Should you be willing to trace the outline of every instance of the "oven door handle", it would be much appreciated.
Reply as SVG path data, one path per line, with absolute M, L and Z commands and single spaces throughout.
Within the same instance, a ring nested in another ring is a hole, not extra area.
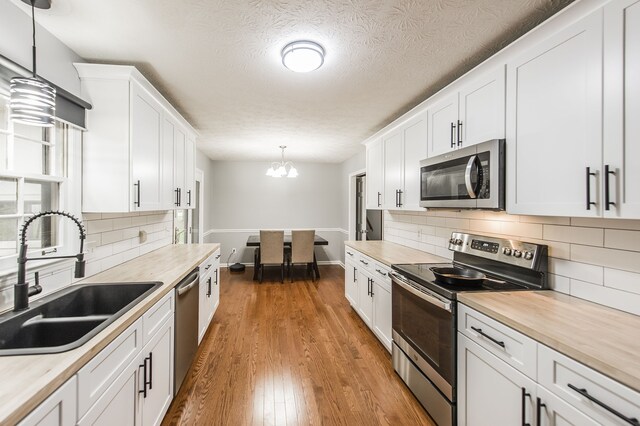
M 476 172 L 478 175 L 482 164 L 476 164 L 480 162 L 477 155 L 472 155 L 469 159 L 466 167 L 465 174 L 465 184 L 469 197 L 473 199 L 477 198 L 478 194 L 477 193 L 481 184 L 479 175 L 475 187 L 472 185 L 471 178 L 472 171 L 474 165 L 477 165 Z
M 414 288 L 409 284 L 407 283 L 405 278 L 398 274 L 394 272 L 389 272 L 389 274 L 392 278 L 393 283 L 397 284 L 405 290 L 409 292 L 423 300 L 440 308 L 448 312 L 452 312 L 451 306 L 451 302 L 446 302 L 436 297 Z

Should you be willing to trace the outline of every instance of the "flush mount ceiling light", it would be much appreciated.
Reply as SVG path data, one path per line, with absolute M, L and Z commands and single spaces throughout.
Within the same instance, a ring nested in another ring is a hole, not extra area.
M 32 77 L 15 77 L 10 80 L 10 114 L 12 122 L 43 127 L 52 127 L 54 124 L 55 102 L 56 91 L 54 87 L 48 83 L 38 78 L 36 72 L 36 49 L 35 26 L 35 8 L 45 9 L 49 9 L 51 5 L 50 0 L 21 0 L 31 6 L 33 38 L 32 55 L 33 66 Z
M 282 150 L 281 157 L 281 161 L 272 163 L 270 168 L 267 170 L 266 175 L 272 177 L 279 178 L 285 176 L 285 175 L 289 178 L 294 178 L 298 176 L 297 170 L 291 161 L 284 161 L 284 151 L 286 146 L 282 145 L 278 147 Z
M 310 41 L 295 41 L 286 45 L 281 52 L 282 62 L 285 67 L 295 72 L 303 73 L 312 71 L 317 69 L 323 64 L 325 52 L 323 48 L 317 43 Z

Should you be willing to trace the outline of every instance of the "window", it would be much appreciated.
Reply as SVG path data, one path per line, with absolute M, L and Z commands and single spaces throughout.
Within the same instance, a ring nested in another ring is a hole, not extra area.
M 47 128 L 15 124 L 9 118 L 8 94 L 0 89 L 0 270 L 7 272 L 15 268 L 19 244 L 19 234 L 24 221 L 34 214 L 44 210 L 65 210 L 79 213 L 79 209 L 72 208 L 79 206 L 79 191 L 69 191 L 73 187 L 79 187 L 69 184 L 69 143 L 74 137 L 80 140 L 82 135 L 80 130 L 57 120 L 55 127 Z M 70 239 L 67 235 L 69 227 L 65 220 L 57 216 L 49 216 L 37 220 L 30 225 L 27 237 L 29 251 L 35 257 L 59 254 Z

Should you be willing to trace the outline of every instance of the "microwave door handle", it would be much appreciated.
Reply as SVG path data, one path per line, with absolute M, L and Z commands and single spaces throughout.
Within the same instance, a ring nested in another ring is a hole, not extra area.
M 465 182 L 466 188 L 468 192 L 469 197 L 473 199 L 477 198 L 477 192 L 479 188 L 479 178 L 475 188 L 472 184 L 471 177 L 473 167 L 479 160 L 478 155 L 472 155 L 469 159 L 466 167 L 465 174 Z M 476 170 L 476 174 L 479 174 L 480 166 L 479 164 Z

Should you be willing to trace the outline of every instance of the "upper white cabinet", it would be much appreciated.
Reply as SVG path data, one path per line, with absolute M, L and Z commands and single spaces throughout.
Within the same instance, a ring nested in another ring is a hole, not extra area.
M 507 212 L 517 214 L 572 216 L 597 216 L 599 208 L 598 180 L 602 157 L 602 10 L 598 10 L 523 52 L 507 64 Z M 597 205 L 587 206 L 589 199 Z M 593 172 L 595 176 L 587 175 L 588 171 Z
M 381 209 L 383 204 L 384 178 L 384 169 L 383 142 L 381 138 L 368 144 L 366 148 L 366 203 L 367 209 Z
M 599 206 L 605 217 L 640 218 L 640 134 L 640 46 L 640 0 L 614 0 L 604 7 L 604 120 L 603 167 L 599 173 L 606 178 L 603 179 L 604 200 L 601 196 Z M 605 174 L 608 168 L 609 174 L 608 181 Z
M 87 131 L 84 136 L 83 151 L 83 212 L 119 212 L 161 210 L 173 208 L 189 208 L 189 201 L 193 196 L 195 157 L 195 133 L 191 127 L 160 94 L 134 67 L 126 66 L 87 64 L 75 64 L 82 81 L 83 93 L 90 98 L 93 106 L 87 116 Z M 176 156 L 175 144 L 180 143 L 179 134 L 183 135 L 181 155 Z M 175 185 L 176 170 L 181 170 L 179 186 Z
M 401 125 L 398 129 L 383 137 L 384 145 L 384 208 L 395 210 L 421 210 L 419 205 L 420 197 L 420 183 L 419 162 L 427 156 L 427 113 L 420 113 Z
M 428 144 L 428 157 L 447 152 L 464 146 L 468 146 L 492 139 L 503 139 L 505 132 L 505 68 L 501 66 L 495 70 L 478 76 L 468 76 L 463 78 L 461 88 L 450 93 L 429 107 L 428 112 L 429 121 Z

